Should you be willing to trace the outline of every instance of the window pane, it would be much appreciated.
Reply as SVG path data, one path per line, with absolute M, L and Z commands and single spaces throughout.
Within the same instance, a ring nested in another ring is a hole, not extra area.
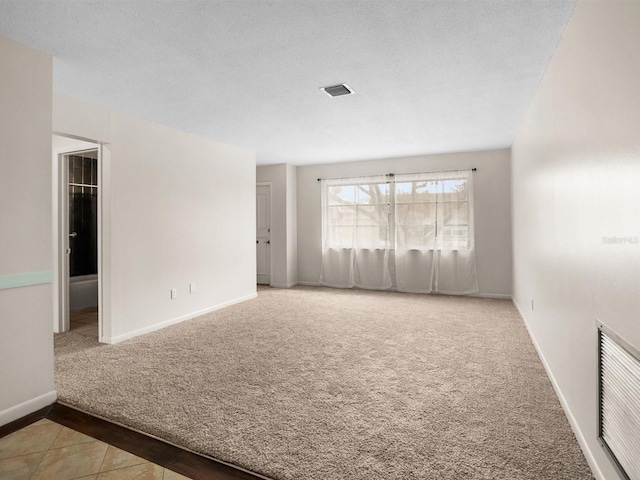
M 419 225 L 434 224 L 436 220 L 436 204 L 422 203 L 415 204 L 398 204 L 396 208 L 396 223 L 399 225 Z
M 440 205 L 443 213 L 442 217 L 442 221 L 444 225 L 468 225 L 468 202 L 460 202 L 458 203 L 448 203 Z
M 72 166 L 73 164 L 73 182 L 76 183 L 82 183 L 82 161 L 81 157 L 76 156 L 72 156 L 73 161 Z
M 468 237 L 468 226 L 446 226 L 442 229 L 443 234 L 439 236 L 438 242 L 440 247 L 445 248 L 468 248 L 469 244 Z
M 388 209 L 387 205 L 361 205 L 357 207 L 357 225 L 362 226 L 381 225 L 386 226 L 388 223 Z
M 93 185 L 98 185 L 97 178 L 97 172 L 98 174 L 97 165 L 97 159 L 91 159 L 91 169 L 90 184 Z
M 354 227 L 330 227 L 327 232 L 327 241 L 329 246 L 340 247 L 352 247 L 353 243 L 354 233 Z
M 359 226 L 356 231 L 357 239 L 356 245 L 360 248 L 383 248 L 387 245 L 388 231 L 388 226 Z
M 351 226 L 355 225 L 355 206 L 329 206 L 328 211 L 328 224 L 332 226 Z
M 396 203 L 402 203 L 427 202 L 436 202 L 438 189 L 436 182 L 421 181 L 423 182 L 410 182 L 396 183 Z
M 383 183 L 385 184 L 359 185 L 356 188 L 357 196 L 356 200 L 358 204 L 389 204 L 389 184 Z
M 431 247 L 434 245 L 435 233 L 435 224 L 428 225 L 424 225 L 397 225 L 396 229 L 398 245 L 405 248 Z
M 328 241 L 335 246 L 347 247 L 380 248 L 388 246 L 390 238 L 396 238 L 398 247 L 407 248 L 466 248 L 469 244 L 469 223 L 468 182 L 466 178 L 452 178 L 444 180 L 427 180 L 399 182 L 394 184 L 386 183 L 338 186 L 328 187 L 327 226 Z M 390 209 L 394 204 L 395 226 L 390 225 Z M 391 191 L 395 191 L 395 203 L 389 196 Z
M 91 160 L 88 158 L 84 157 L 80 157 L 82 175 L 80 183 L 85 184 L 90 184 L 90 166 Z
M 439 233 L 440 243 L 443 248 L 468 248 L 469 222 L 468 202 L 460 202 L 458 203 L 450 203 L 442 205 L 442 229 Z
M 468 199 L 467 190 L 467 180 L 463 179 L 451 179 L 449 180 L 444 180 L 440 182 L 441 184 L 440 188 L 442 200 L 446 202 L 453 201 L 465 201 Z
M 328 189 L 328 205 L 351 205 L 355 203 L 356 197 L 356 191 L 355 186 L 329 186 Z

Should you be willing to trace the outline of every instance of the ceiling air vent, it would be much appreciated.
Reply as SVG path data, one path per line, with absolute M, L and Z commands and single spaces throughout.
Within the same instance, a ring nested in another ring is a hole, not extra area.
M 640 410 L 640 352 L 605 326 L 600 323 L 598 331 L 599 387 L 599 439 L 602 445 L 620 471 L 622 477 L 627 480 L 640 480 Z
M 320 88 L 331 97 L 336 97 L 346 95 L 350 95 L 356 93 L 348 85 L 344 84 L 335 85 Z

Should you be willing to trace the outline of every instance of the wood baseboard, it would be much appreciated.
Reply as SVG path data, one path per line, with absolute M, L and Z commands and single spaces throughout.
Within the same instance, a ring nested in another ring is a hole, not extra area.
M 21 429 L 44 418 L 46 418 L 51 409 L 52 409 L 53 405 L 49 405 L 34 412 L 8 423 L 0 427 L 0 438 L 1 438 Z
M 267 478 L 211 458 L 188 451 L 150 436 L 140 433 L 61 404 L 56 402 L 52 407 L 46 418 L 126 451 L 195 480 L 263 480 Z

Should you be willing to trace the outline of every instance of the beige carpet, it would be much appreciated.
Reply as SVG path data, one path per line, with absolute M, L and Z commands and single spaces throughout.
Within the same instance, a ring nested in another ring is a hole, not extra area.
M 89 338 L 72 332 L 55 336 L 56 384 L 60 401 L 276 479 L 348 480 L 403 479 L 588 479 L 592 476 L 518 314 L 510 301 L 297 287 L 262 290 L 256 299 L 113 346 L 98 346 Z

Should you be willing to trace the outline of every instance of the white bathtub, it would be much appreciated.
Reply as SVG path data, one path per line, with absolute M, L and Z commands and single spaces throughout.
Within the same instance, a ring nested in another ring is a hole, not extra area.
M 71 311 L 98 305 L 98 276 L 94 274 L 95 275 L 90 275 L 71 277 L 69 281 L 69 303 Z

